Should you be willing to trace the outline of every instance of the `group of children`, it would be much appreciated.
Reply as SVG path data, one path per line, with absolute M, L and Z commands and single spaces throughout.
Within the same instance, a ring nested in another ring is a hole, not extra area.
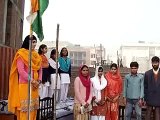
M 54 91 L 55 93 L 56 81 L 56 49 L 53 49 L 50 54 L 50 58 L 48 60 L 47 57 L 45 55 L 47 52 L 47 46 L 45 44 L 41 44 L 38 50 L 38 52 L 42 59 L 42 73 L 43 71 L 42 78 L 42 84 L 40 86 L 40 97 L 42 98 L 49 97 L 53 97 Z M 57 94 L 56 98 L 57 102 L 60 101 L 61 103 L 65 103 L 67 99 L 68 90 L 70 81 L 71 71 L 71 61 L 69 57 L 66 56 L 68 56 L 68 52 L 66 47 L 62 48 L 60 53 L 60 57 L 58 57 L 58 69 L 57 86 Z

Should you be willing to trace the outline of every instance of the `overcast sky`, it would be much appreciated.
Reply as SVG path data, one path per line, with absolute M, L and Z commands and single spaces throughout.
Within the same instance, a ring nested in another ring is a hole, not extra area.
M 43 25 L 45 40 L 50 41 L 56 41 L 56 27 L 58 22 L 60 25 L 60 36 L 59 41 L 68 41 L 74 44 L 89 45 L 99 44 L 101 43 L 105 46 L 107 50 L 111 51 L 115 47 L 117 49 L 120 44 L 126 42 L 131 42 L 135 41 L 136 42 L 140 40 L 143 41 L 160 41 L 160 0 L 49 0 L 49 5 L 43 16 Z M 24 24 L 24 37 L 29 33 L 29 25 L 25 19 Z M 26 1 L 25 14 L 25 18 L 29 13 L 29 0 L 25 0 Z

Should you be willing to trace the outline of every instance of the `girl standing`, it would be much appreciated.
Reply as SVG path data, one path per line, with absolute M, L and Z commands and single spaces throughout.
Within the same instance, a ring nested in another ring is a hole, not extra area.
M 74 82 L 74 89 L 75 93 L 74 102 L 74 109 L 73 107 L 74 115 L 74 120 L 88 120 L 89 118 L 89 114 L 91 113 L 87 112 L 83 113 L 84 112 L 80 112 L 81 108 L 83 107 L 87 109 L 90 106 L 92 98 L 92 84 L 90 79 L 89 70 L 88 66 L 86 65 L 82 65 L 79 70 L 79 76 L 77 77 L 76 78 Z
M 40 87 L 40 97 L 43 98 L 48 97 L 49 82 L 50 80 L 49 76 L 49 72 L 48 67 L 49 69 L 49 63 L 47 57 L 45 55 L 47 52 L 47 46 L 44 44 L 40 45 L 40 46 L 38 50 L 38 52 L 42 59 L 42 73 L 43 71 L 42 78 L 42 83 Z
M 118 120 L 119 118 L 119 110 L 118 112 L 119 108 L 119 98 L 121 94 L 122 90 L 122 79 L 118 70 L 117 64 L 113 63 L 112 65 L 111 63 L 110 70 L 110 71 L 106 73 L 105 77 L 106 77 L 108 84 L 106 88 L 107 92 L 106 93 L 107 105 L 107 109 L 106 120 Z
M 58 60 L 60 65 L 60 70 L 61 86 L 60 97 L 60 101 L 62 104 L 66 102 L 67 98 L 68 90 L 70 82 L 71 72 L 71 61 L 69 57 L 68 56 L 68 52 L 67 47 L 66 49 L 65 47 L 61 49 L 60 56 Z
M 95 75 L 92 79 L 93 91 L 92 105 L 93 107 L 92 106 L 91 116 L 91 120 L 105 120 L 106 110 L 107 110 L 105 93 L 106 93 L 106 89 L 105 89 L 107 85 L 107 81 L 104 77 L 103 72 L 103 67 L 99 66 L 101 67 L 97 67 L 95 74 Z
M 51 52 L 49 60 L 49 68 L 50 76 L 51 84 L 49 88 L 49 97 L 52 97 L 55 92 L 56 83 L 55 85 L 56 81 L 56 49 L 53 49 Z M 58 103 L 58 99 L 60 91 L 60 78 L 58 73 L 57 85 L 57 94 L 56 99 Z M 59 62 L 58 64 L 58 71 L 59 73 Z

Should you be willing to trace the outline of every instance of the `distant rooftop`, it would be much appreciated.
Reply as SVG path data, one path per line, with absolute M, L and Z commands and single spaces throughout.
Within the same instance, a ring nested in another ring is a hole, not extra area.
M 133 47 L 137 46 L 144 47 L 142 46 L 146 47 L 151 46 L 152 48 L 152 46 L 156 47 L 160 47 L 160 43 L 154 42 L 149 42 L 141 41 L 137 41 L 139 42 L 135 42 L 125 43 L 121 44 L 121 47 Z
M 73 44 L 67 41 L 59 41 L 59 47 L 78 47 L 89 48 L 87 47 L 91 48 L 94 47 L 92 48 L 97 47 L 98 47 L 98 45 L 96 46 L 82 46 L 79 44 Z M 43 42 L 38 41 L 37 44 L 36 49 L 38 49 L 41 44 L 46 44 L 48 48 L 55 48 L 56 46 L 56 41 L 41 41 Z
M 38 40 L 36 48 L 37 47 L 38 47 L 42 44 L 46 44 L 48 48 L 52 48 L 56 47 L 56 41 L 45 41 L 39 42 Z M 70 46 L 75 46 L 73 44 L 67 41 L 59 41 L 59 46 L 63 47 Z

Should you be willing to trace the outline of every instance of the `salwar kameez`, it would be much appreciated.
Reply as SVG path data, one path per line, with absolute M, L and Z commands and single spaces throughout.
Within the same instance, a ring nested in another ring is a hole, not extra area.
M 17 120 L 28 120 L 28 61 L 29 51 L 23 48 L 19 49 L 14 58 L 11 68 L 9 80 L 9 88 L 8 105 L 8 110 L 17 116 Z M 42 78 L 41 59 L 41 58 L 36 51 L 33 50 L 32 53 L 32 65 L 31 80 L 35 80 L 38 84 Z M 39 109 L 39 101 L 38 88 L 32 86 L 32 84 L 31 84 L 30 103 L 30 120 L 36 120 L 37 112 L 38 107 Z
M 75 94 L 74 99 L 74 106 L 73 110 L 74 116 L 74 120 L 90 120 L 90 114 L 91 108 L 92 92 L 92 84 L 90 78 L 90 76 L 88 71 L 88 69 L 89 71 L 88 66 L 84 65 L 80 67 L 79 72 L 79 76 L 75 78 L 74 85 L 74 90 Z M 86 73 L 84 77 L 84 71 L 85 69 L 85 73 Z
M 91 116 L 91 120 L 105 120 L 105 116 Z
M 81 114 L 80 111 L 81 104 L 77 103 L 75 103 L 74 106 L 73 110 L 75 111 L 73 111 L 74 115 L 74 120 L 89 120 L 90 115 L 88 114 L 90 113 L 87 113 Z
M 27 92 L 25 95 L 24 92 L 24 91 L 28 91 L 28 84 L 19 84 L 19 91 L 20 105 L 17 109 L 17 110 L 16 114 L 20 114 L 16 116 L 20 117 L 19 118 L 18 120 L 27 120 L 28 104 L 28 96 Z M 39 107 L 39 100 L 38 89 L 34 90 L 31 90 L 31 94 L 30 109 L 30 120 L 36 120 L 37 110 Z
M 119 103 L 117 102 L 113 103 L 111 102 L 107 102 L 107 107 L 106 120 L 118 120 L 119 110 Z
M 39 88 L 39 95 L 41 99 L 48 97 L 49 97 L 49 93 L 50 79 L 49 67 L 49 63 L 47 57 L 43 54 L 40 55 L 42 59 L 42 73 L 43 71 L 42 78 L 42 83 Z
M 119 118 L 119 97 L 122 91 L 122 80 L 119 72 L 118 72 L 114 75 L 110 72 L 109 72 L 106 74 L 106 78 L 108 82 L 108 84 L 106 88 L 107 92 L 106 91 L 107 103 L 106 101 L 107 107 L 106 120 L 118 120 Z M 114 99 L 117 98 L 117 99 L 115 102 Z
M 95 76 L 91 79 L 93 87 L 93 92 L 92 90 L 93 95 L 92 102 L 91 120 L 105 120 L 106 110 L 107 112 L 106 99 L 105 95 L 106 93 L 106 89 L 105 89 L 107 85 L 107 81 L 104 77 L 103 72 L 103 67 L 99 66 L 100 67 L 97 67 L 95 74 Z

